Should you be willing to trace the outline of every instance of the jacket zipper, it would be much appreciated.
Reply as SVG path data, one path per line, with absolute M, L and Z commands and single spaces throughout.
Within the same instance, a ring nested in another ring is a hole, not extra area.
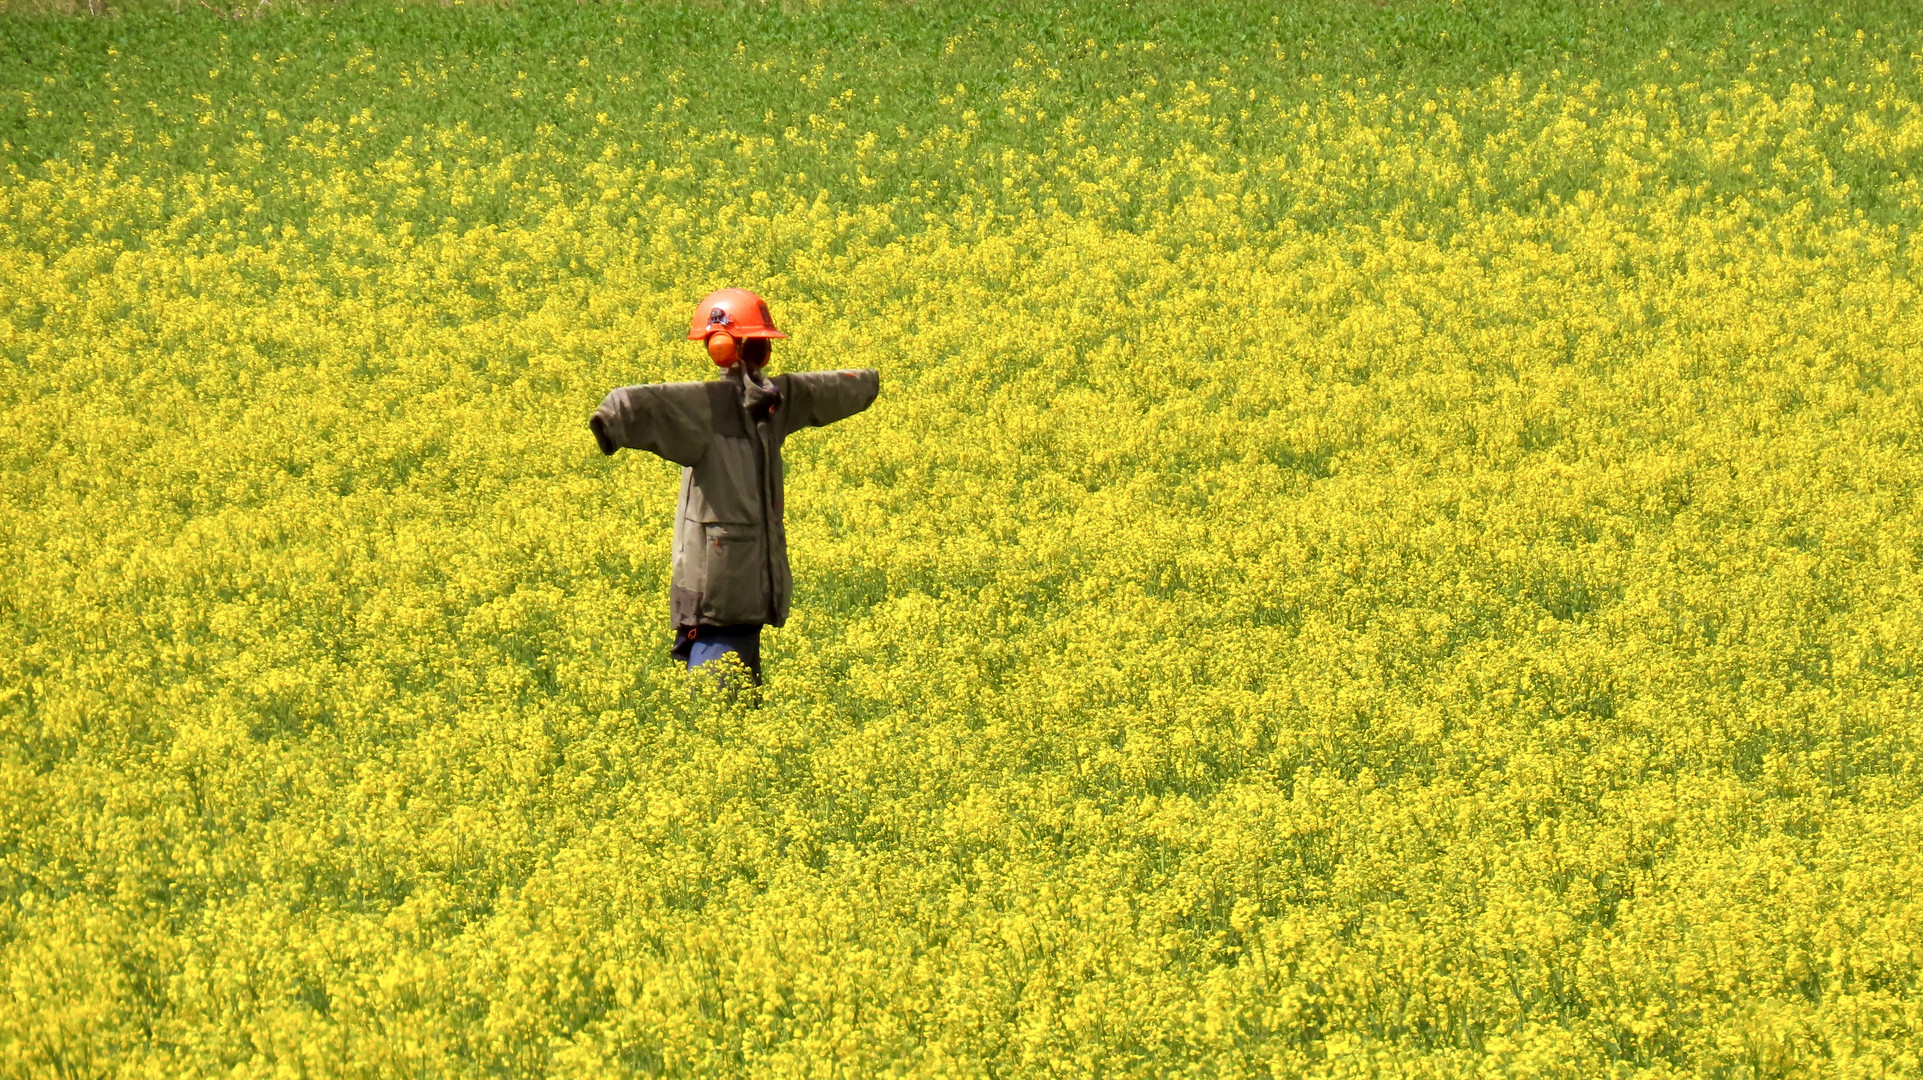
M 773 623 L 777 605 L 773 552 L 773 524 L 770 491 L 772 468 L 769 449 L 760 427 L 747 405 L 739 404 L 757 450 L 757 488 L 762 510 L 761 528 L 764 552 L 764 564 L 763 569 L 766 601 L 765 622 Z M 769 420 L 771 427 L 773 422 L 771 409 Z

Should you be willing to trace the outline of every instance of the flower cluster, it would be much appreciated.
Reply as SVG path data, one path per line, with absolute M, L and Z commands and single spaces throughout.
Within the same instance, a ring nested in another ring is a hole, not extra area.
M 944 84 L 914 128 L 869 129 L 831 51 L 758 59 L 716 42 L 642 93 L 617 53 L 555 58 L 565 94 L 472 80 L 443 44 L 312 32 L 323 12 L 232 34 L 312 33 L 301 78 L 274 81 L 289 56 L 226 45 L 226 23 L 191 23 L 225 65 L 103 31 L 94 75 L 6 74 L 0 269 L 0 1071 L 16 1076 L 683 1076 L 1912 1075 L 1923 1043 L 1923 515 L 1923 336 L 1916 268 L 1923 36 L 1818 21 L 1672 58 L 1661 41 L 1621 72 L 1373 71 L 1295 41 L 1260 43 L 1286 83 L 1220 67 L 1172 81 L 1153 40 L 1015 43 L 992 55 L 1004 85 Z M 710 372 L 681 334 L 693 301 L 728 283 L 756 288 L 787 331 L 775 368 L 877 367 L 885 392 L 869 413 L 788 444 L 795 617 L 766 638 L 767 701 L 752 710 L 691 683 L 667 656 L 666 575 L 678 469 L 636 453 L 602 459 L 583 422 L 608 387 Z M 780 115 L 695 123 L 702 87 L 753 77 L 793 87 Z M 485 122 L 538 98 L 554 118 L 513 137 Z M 40 126 L 80 110 L 59 154 Z M 607 35 L 647 34 L 630 12 Z

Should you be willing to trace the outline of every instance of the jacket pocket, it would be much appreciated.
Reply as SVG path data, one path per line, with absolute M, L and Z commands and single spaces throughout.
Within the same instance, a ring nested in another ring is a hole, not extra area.
M 711 522 L 701 524 L 704 559 L 704 572 L 700 590 L 702 594 L 701 621 L 713 625 L 729 625 L 766 622 L 769 617 L 766 558 L 763 538 L 758 527 L 743 523 Z

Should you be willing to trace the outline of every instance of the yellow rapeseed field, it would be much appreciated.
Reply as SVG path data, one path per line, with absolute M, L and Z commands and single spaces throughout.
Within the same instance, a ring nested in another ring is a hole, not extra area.
M 3 1077 L 1196 1076 L 1912 1077 L 1923 1073 L 1923 326 L 1918 283 L 1923 32 L 1837 16 L 1625 43 L 1631 63 L 1582 62 L 1580 41 L 1494 67 L 1376 68 L 1263 14 L 1236 65 L 1167 25 L 997 39 L 985 21 L 940 30 L 904 113 L 854 82 L 897 61 L 855 31 L 896 11 L 763 14 L 849 35 L 783 44 L 735 27 L 670 59 L 621 59 L 653 33 L 646 8 L 325 11 L 226 23 L 190 9 L 116 20 L 10 20 L 0 184 L 0 1067 Z M 883 395 L 867 413 L 788 444 L 795 616 L 767 637 L 768 700 L 753 710 L 692 682 L 667 656 L 666 577 L 678 468 L 637 452 L 602 458 L 584 420 L 610 387 L 713 373 L 683 332 L 694 300 L 723 284 L 756 288 L 788 331 L 773 369 L 879 368 Z M 570 53 L 458 38 L 549 17 L 587 28 Z M 791 99 L 727 88 L 754 77 L 792 87 Z

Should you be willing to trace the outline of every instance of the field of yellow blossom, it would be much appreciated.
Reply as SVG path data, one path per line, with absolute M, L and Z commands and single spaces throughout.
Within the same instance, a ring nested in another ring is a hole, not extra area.
M 1755 2 L 1003 3 L 176 5 L 0 12 L 0 1077 L 1915 1077 L 1923 1073 L 1923 21 L 1909 5 Z M 584 422 L 608 388 L 713 372 L 682 332 L 695 299 L 730 283 L 760 290 L 786 329 L 775 369 L 877 367 L 884 391 L 869 412 L 788 444 L 795 616 L 767 636 L 768 700 L 753 710 L 692 681 L 667 657 L 666 578 L 678 468 L 633 451 L 603 459 Z

